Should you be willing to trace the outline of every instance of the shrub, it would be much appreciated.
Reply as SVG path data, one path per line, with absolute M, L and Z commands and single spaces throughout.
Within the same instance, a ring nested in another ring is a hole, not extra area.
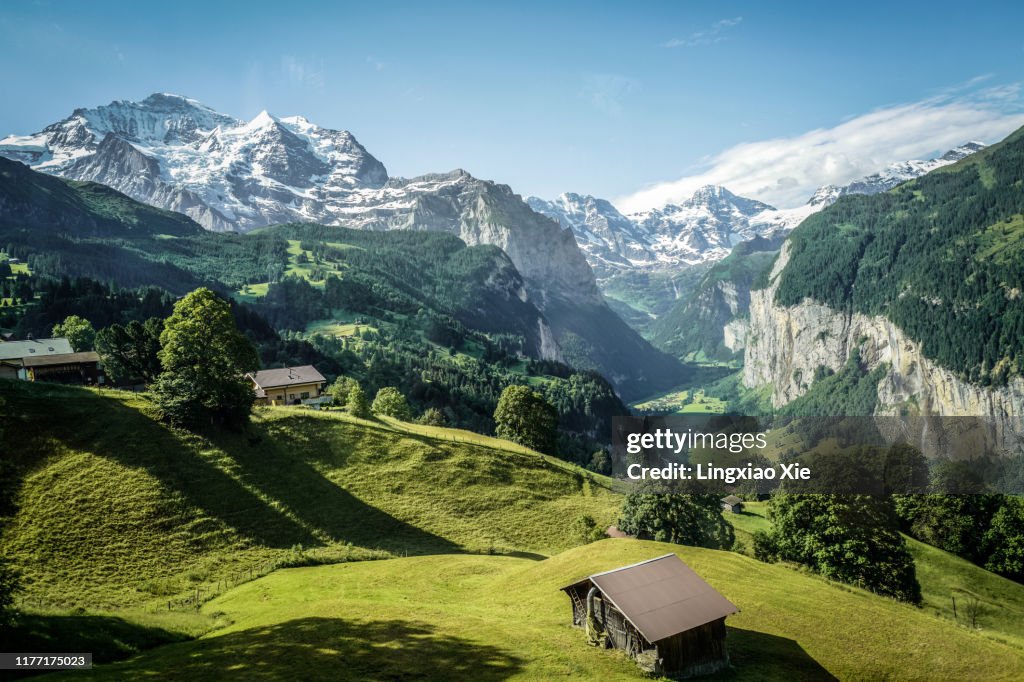
M 411 412 L 407 401 L 404 395 L 395 387 L 384 387 L 378 391 L 371 407 L 373 414 L 388 416 L 404 421 L 409 421 L 411 418 Z

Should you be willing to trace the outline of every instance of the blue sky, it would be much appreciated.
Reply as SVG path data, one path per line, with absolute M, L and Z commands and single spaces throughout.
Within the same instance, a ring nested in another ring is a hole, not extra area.
M 1024 80 L 1024 3 L 768 3 L 764 2 L 572 3 L 332 3 L 93 3 L 8 1 L 0 5 L 0 56 L 5 94 L 0 110 L 0 134 L 34 132 L 79 107 L 142 97 L 159 90 L 184 94 L 243 119 L 266 109 L 279 116 L 301 114 L 323 126 L 348 129 L 397 176 L 464 168 L 481 177 L 509 183 L 517 192 L 551 197 L 567 190 L 615 198 L 635 209 L 680 197 L 699 179 L 722 182 L 776 203 L 794 203 L 824 172 L 824 182 L 872 168 L 896 152 L 922 154 L 976 136 L 990 143 L 1024 121 L 1017 82 Z M 895 113 L 866 128 L 894 139 L 913 138 L 911 145 L 844 143 L 834 137 L 864 134 L 857 122 L 878 111 Z M 775 145 L 763 164 L 757 155 L 764 140 L 822 147 L 825 156 L 807 167 L 790 168 L 791 147 Z M 747 179 L 754 165 L 768 178 Z M 806 137 L 810 131 L 839 131 L 832 135 Z

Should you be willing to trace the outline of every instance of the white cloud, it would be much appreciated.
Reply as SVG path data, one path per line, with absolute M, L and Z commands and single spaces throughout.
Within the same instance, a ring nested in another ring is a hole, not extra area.
M 715 44 L 720 42 L 726 38 L 722 34 L 725 30 L 738 25 L 743 19 L 742 15 L 737 17 L 723 19 L 715 22 L 708 28 L 704 30 L 692 33 L 688 36 L 684 38 L 673 38 L 661 44 L 661 46 L 667 48 L 692 47 Z
M 878 171 L 894 162 L 925 158 L 972 140 L 989 143 L 997 141 L 1024 124 L 1024 106 L 1019 97 L 1019 85 L 1011 84 L 981 90 L 967 97 L 944 95 L 919 102 L 887 107 L 849 119 L 833 127 L 814 130 L 795 136 L 736 145 L 707 159 L 702 170 L 677 180 L 657 184 L 616 200 L 615 205 L 624 212 L 633 212 L 684 200 L 703 184 L 723 185 L 738 194 L 761 200 L 781 208 L 787 208 L 805 203 L 817 188 L 825 184 L 844 184 Z

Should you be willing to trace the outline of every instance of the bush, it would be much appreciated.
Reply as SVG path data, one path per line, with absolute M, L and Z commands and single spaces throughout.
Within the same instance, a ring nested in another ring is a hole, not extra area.
M 443 412 L 436 408 L 428 408 L 417 420 L 417 422 L 423 425 L 439 427 L 445 426 L 447 422 L 446 418 Z
M 648 484 L 637 487 L 625 497 L 618 526 L 625 533 L 644 539 L 718 549 L 730 549 L 735 541 L 734 528 L 722 517 L 720 495 L 697 491 L 687 492 L 681 489 L 672 489 Z
M 774 540 L 774 536 L 769 532 L 765 530 L 756 530 L 753 534 L 753 546 L 754 556 L 757 560 L 768 563 L 773 563 L 778 561 L 778 547 Z
M 411 418 L 411 412 L 407 401 L 404 395 L 395 387 L 384 387 L 378 391 L 371 407 L 373 414 L 388 416 L 404 421 L 409 421 Z
M 332 396 L 333 400 L 332 405 L 339 407 L 345 407 L 348 403 L 350 394 L 354 386 L 358 386 L 358 382 L 350 377 L 340 376 L 327 388 L 326 393 Z
M 365 393 L 360 385 L 356 383 L 349 392 L 347 406 L 350 413 L 354 416 L 364 419 L 368 419 L 372 416 L 370 406 Z
M 583 544 L 587 544 L 601 539 L 605 537 L 604 531 L 590 515 L 583 514 L 577 517 L 572 524 L 572 534 Z
M 755 535 L 755 556 L 769 560 L 776 558 L 801 564 L 828 578 L 864 588 L 876 593 L 915 604 L 921 602 L 921 589 L 916 577 L 914 562 L 898 529 L 895 511 L 890 498 L 860 495 L 794 494 L 778 493 L 769 502 L 769 513 L 773 526 L 767 537 Z

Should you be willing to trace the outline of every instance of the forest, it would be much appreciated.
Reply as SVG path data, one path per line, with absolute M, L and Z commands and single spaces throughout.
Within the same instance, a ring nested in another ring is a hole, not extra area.
M 890 192 L 868 196 L 847 195 L 827 209 L 807 219 L 791 234 L 791 257 L 782 274 L 775 300 L 782 305 L 794 305 L 809 297 L 839 310 L 886 316 L 922 345 L 924 354 L 972 383 L 998 386 L 1021 374 L 1024 362 L 1024 270 L 1019 266 L 1024 252 L 1024 132 L 1019 132 L 959 163 L 904 184 Z

